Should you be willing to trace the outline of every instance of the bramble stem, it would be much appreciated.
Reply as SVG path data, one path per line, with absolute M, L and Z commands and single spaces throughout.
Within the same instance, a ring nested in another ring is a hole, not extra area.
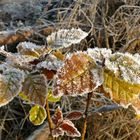
M 85 114 L 84 124 L 82 132 L 81 140 L 85 140 L 85 137 L 87 126 L 88 113 L 88 109 L 90 104 L 90 100 L 92 96 L 92 92 L 90 92 L 89 94 L 88 92 L 87 102 L 85 111 L 84 115 Z
M 50 131 L 50 135 L 52 136 L 52 133 L 53 125 L 50 113 L 49 104 L 48 99 L 46 99 L 46 105 L 47 117 Z

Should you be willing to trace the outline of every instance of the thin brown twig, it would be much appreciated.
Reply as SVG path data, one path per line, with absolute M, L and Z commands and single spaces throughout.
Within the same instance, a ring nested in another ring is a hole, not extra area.
M 91 98 L 92 96 L 92 92 L 90 92 L 89 94 L 88 92 L 87 102 L 85 111 L 84 115 L 85 114 L 84 124 L 82 132 L 81 140 L 85 140 L 85 137 L 87 126 L 88 112 L 89 107 Z

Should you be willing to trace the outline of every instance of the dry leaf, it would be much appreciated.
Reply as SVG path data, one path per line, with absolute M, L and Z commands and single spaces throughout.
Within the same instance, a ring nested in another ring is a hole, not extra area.
M 35 44 L 31 42 L 22 42 L 18 44 L 17 47 L 18 53 L 22 55 L 27 55 L 35 57 L 37 57 L 37 58 L 45 53 L 47 50 L 45 46 L 40 46 Z
M 140 65 L 139 61 L 136 57 L 129 54 L 115 53 L 108 59 L 107 59 L 105 63 L 106 67 L 104 70 L 104 81 L 103 85 L 106 92 L 109 92 L 112 99 L 125 107 L 128 107 L 131 103 L 135 106 L 134 107 L 138 109 L 139 107 L 137 103 L 135 102 L 139 100 L 140 86 Z
M 39 75 L 29 75 L 25 78 L 25 82 L 24 80 L 22 91 L 24 95 L 25 94 L 26 97 L 32 102 L 39 105 L 44 106 L 46 102 L 47 92 L 47 81 L 44 75 L 37 74 Z
M 69 120 L 76 120 L 80 119 L 83 115 L 83 113 L 79 111 L 73 111 L 68 114 L 67 115 L 65 118 Z
M 5 105 L 9 103 L 9 102 L 13 100 L 13 98 L 17 96 L 21 90 L 22 86 L 22 83 L 24 79 L 24 75 L 23 72 L 15 69 L 11 69 L 4 71 L 3 74 L 0 74 L 0 107 Z
M 67 136 L 74 137 L 79 137 L 82 135 L 80 133 L 71 121 L 67 120 L 64 120 L 62 124 L 60 126 L 61 129 L 65 132 Z
M 54 49 L 67 48 L 71 46 L 73 44 L 77 44 L 81 42 L 81 40 L 85 39 L 87 37 L 88 33 L 85 32 L 80 29 L 81 28 L 76 29 L 72 28 L 73 29 L 61 29 L 56 32 L 54 32 L 50 35 L 47 38 L 47 42 L 50 47 Z
M 55 87 L 54 92 L 53 90 L 55 96 L 69 95 L 73 96 L 80 95 L 85 94 L 83 93 L 88 93 L 94 90 L 98 85 L 97 86 L 95 81 L 94 83 L 94 80 L 97 81 L 93 78 L 95 77 L 99 77 L 95 75 L 97 74 L 98 75 L 94 69 L 96 69 L 96 65 L 91 57 L 85 53 L 81 52 L 76 52 L 78 53 L 73 53 L 69 58 L 68 56 L 64 63 L 64 64 L 58 71 L 56 77 L 56 82 L 54 86 Z
M 63 115 L 61 110 L 60 107 L 58 107 L 55 112 L 56 113 L 52 116 L 52 120 L 55 125 L 57 125 L 63 121 Z

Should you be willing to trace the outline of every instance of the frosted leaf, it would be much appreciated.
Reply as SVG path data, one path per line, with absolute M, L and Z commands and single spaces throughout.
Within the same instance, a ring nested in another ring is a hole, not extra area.
M 76 137 L 80 137 L 81 135 L 80 133 L 74 125 L 69 119 L 74 120 L 73 116 L 74 117 L 75 115 L 79 115 L 78 116 L 75 120 L 81 117 L 79 116 L 82 116 L 82 113 L 76 112 L 71 113 L 73 114 L 69 114 L 66 116 L 70 118 L 68 118 L 65 118 L 64 120 L 62 110 L 58 107 L 55 112 L 55 113 L 52 118 L 52 120 L 54 124 L 54 130 L 53 128 L 52 133 L 53 137 L 57 137 L 61 135 L 62 136 L 64 135 L 64 131 L 65 132 L 67 136 Z
M 64 131 L 60 128 L 55 128 L 57 129 L 52 130 L 52 136 L 55 137 L 63 136 L 64 135 Z
M 17 49 L 19 54 L 23 55 L 27 55 L 31 56 L 38 57 L 44 53 L 46 49 L 46 47 L 44 46 L 40 46 L 35 44 L 31 42 L 22 42 L 18 44 Z
M 71 96 L 82 95 L 88 93 L 92 91 L 97 87 L 99 83 L 95 83 L 95 81 L 97 81 L 98 77 L 94 82 L 94 75 L 95 73 L 93 69 L 96 69 L 96 66 L 92 58 L 85 53 L 83 52 L 78 52 L 76 53 L 71 54 L 73 55 L 68 55 L 65 61 L 63 66 L 57 71 L 56 77 L 56 81 L 53 92 L 55 96 L 69 95 Z
M 22 83 L 24 79 L 24 75 L 23 72 L 20 71 L 15 69 L 10 69 L 5 71 L 4 70 L 3 74 L 0 74 L 0 106 L 2 106 L 8 104 L 11 100 L 12 102 L 13 98 L 17 96 L 21 90 L 22 86 Z
M 82 135 L 80 133 L 74 125 L 70 120 L 64 120 L 62 124 L 60 126 L 61 129 L 65 132 L 67 136 L 74 137 L 79 137 Z
M 43 69 L 47 68 L 49 70 L 56 70 L 61 67 L 59 66 L 62 66 L 63 62 L 59 60 L 53 55 L 49 55 L 46 60 L 37 64 L 37 68 L 45 68 Z
M 39 105 L 44 106 L 46 102 L 47 92 L 47 81 L 44 75 L 39 74 L 37 75 L 28 75 L 25 79 L 25 81 L 24 81 L 22 90 L 23 94 L 27 97 L 28 100 L 34 103 Z
M 87 50 L 87 54 L 92 58 L 93 58 L 95 62 L 97 61 L 101 63 L 105 60 L 103 59 L 109 58 L 111 56 L 112 52 L 110 49 L 102 48 L 93 48 L 95 49 L 88 48 Z
M 127 53 L 124 54 L 120 53 L 114 53 L 110 58 L 106 59 L 105 64 L 104 75 L 104 79 L 103 86 L 105 91 L 109 93 L 110 93 L 111 98 L 118 103 L 127 108 L 130 104 L 132 104 L 136 110 L 138 114 L 138 112 L 140 112 L 139 102 L 140 86 L 140 64 L 137 58 L 139 57 L 137 55 L 137 57 Z
M 63 114 L 60 108 L 61 107 L 58 107 L 55 112 L 55 113 L 52 117 L 52 121 L 54 124 L 55 125 L 59 125 L 63 120 Z
M 15 54 L 15 57 L 20 61 L 20 65 L 27 64 L 32 61 L 36 59 L 36 57 L 29 55 L 31 56 L 25 55 Z
M 47 37 L 47 41 L 50 47 L 55 49 L 60 48 L 65 48 L 69 47 L 73 44 L 77 44 L 81 42 L 81 40 L 85 39 L 88 35 L 89 34 L 83 31 L 79 28 L 77 29 L 73 28 L 71 29 L 61 29 L 56 32 L 53 33 Z
M 140 84 L 140 62 L 138 60 L 138 54 L 136 58 L 136 56 L 132 56 L 132 55 L 128 53 L 122 54 L 124 53 L 116 53 L 114 54 L 108 59 L 106 59 L 105 64 L 106 68 L 112 71 L 115 75 L 121 79 L 126 81 L 127 82 L 133 83 L 136 84 Z

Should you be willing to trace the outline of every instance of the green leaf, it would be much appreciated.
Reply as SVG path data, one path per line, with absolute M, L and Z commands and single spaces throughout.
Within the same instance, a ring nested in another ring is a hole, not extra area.
M 53 94 L 51 89 L 49 89 L 48 94 L 48 101 L 51 102 L 56 102 L 60 101 L 61 97 L 57 97 L 53 96 Z
M 30 75 L 32 74 L 28 75 L 25 79 L 25 80 L 23 84 L 22 92 L 23 92 L 25 98 L 29 100 L 35 104 L 42 105 L 40 106 L 45 106 L 47 94 L 47 81 L 44 75 L 39 74 L 35 75 Z
M 35 107 L 32 107 L 29 113 L 29 120 L 35 125 L 41 125 L 44 121 L 45 120 L 47 115 L 46 112 L 45 108 L 41 106 L 37 105 L 33 106 Z

